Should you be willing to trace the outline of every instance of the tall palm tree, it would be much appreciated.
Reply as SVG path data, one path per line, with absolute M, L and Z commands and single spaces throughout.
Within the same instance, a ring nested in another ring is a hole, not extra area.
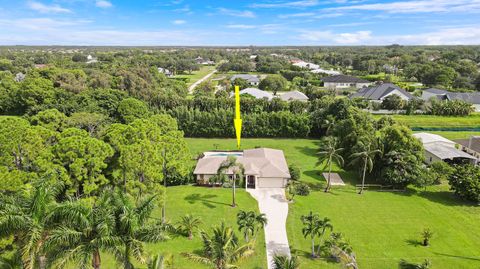
M 324 219 L 320 220 L 319 220 L 318 224 L 320 227 L 319 234 L 320 242 L 317 248 L 317 253 L 320 253 L 320 251 L 322 243 L 322 238 L 325 234 L 327 229 L 331 231 L 330 232 L 333 230 L 333 226 L 331 223 L 330 219 L 325 217 Z
M 191 240 L 193 239 L 193 232 L 199 229 L 199 227 L 202 223 L 201 219 L 192 215 L 188 214 L 184 216 L 183 216 L 179 222 L 178 225 L 178 230 L 188 235 L 188 239 Z
M 173 265 L 173 255 L 170 255 L 172 254 L 166 256 L 158 254 L 153 256 L 149 259 L 147 266 L 147 269 L 164 269 L 171 268 Z
M 335 160 L 335 162 L 342 166 L 344 161 L 342 156 L 339 154 L 344 148 L 338 148 L 338 143 L 335 137 L 327 137 L 324 142 L 319 153 L 319 157 L 318 164 L 321 165 L 326 161 L 325 167 L 328 167 L 327 185 L 324 191 L 327 192 L 331 189 L 331 176 L 332 164 Z
M 113 250 L 122 244 L 121 238 L 115 235 L 115 216 L 110 204 L 112 201 L 109 192 L 104 192 L 91 207 L 82 201 L 68 201 L 61 204 L 52 211 L 50 218 L 60 225 L 52 230 L 44 246 L 47 253 L 48 253 L 47 260 L 53 267 L 63 267 L 67 264 L 73 262 L 80 268 L 87 268 L 89 264 L 95 269 L 101 268 L 101 251 L 108 251 L 113 253 Z
M 111 204 L 113 208 L 113 212 L 115 219 L 115 227 L 114 234 L 118 237 L 122 244 L 123 249 L 119 248 L 114 249 L 115 257 L 123 264 L 125 269 L 129 269 L 133 268 L 131 256 L 141 263 L 146 263 L 144 247 L 144 242 L 156 242 L 168 240 L 167 229 L 164 222 L 154 221 L 150 218 L 153 211 L 157 206 L 157 196 L 153 195 L 145 198 L 135 203 L 133 199 L 118 189 L 113 194 Z
M 360 189 L 359 194 L 363 193 L 365 182 L 365 177 L 367 169 L 370 173 L 372 170 L 374 165 L 373 160 L 376 154 L 380 153 L 380 150 L 374 149 L 370 141 L 365 142 L 359 141 L 356 147 L 357 151 L 350 156 L 351 160 L 351 165 L 357 164 L 361 164 L 363 166 L 362 173 L 362 184 Z
M 318 214 L 313 214 L 311 210 L 308 215 L 303 215 L 301 216 L 301 220 L 304 226 L 302 229 L 302 233 L 304 237 L 305 238 L 310 237 L 311 241 L 311 255 L 313 259 L 315 256 L 315 238 L 319 235 L 322 228 L 319 224 L 320 219 L 319 218 Z
M 259 229 L 263 228 L 267 223 L 267 219 L 265 214 L 257 214 L 253 211 L 249 211 L 247 212 L 242 210 L 238 212 L 237 217 L 237 223 L 239 227 L 239 231 L 243 233 L 246 242 L 249 242 L 249 235 L 255 236 L 256 237 L 257 232 L 258 234 Z
M 39 267 L 44 268 L 46 263 L 42 248 L 48 235 L 48 230 L 51 223 L 48 217 L 52 209 L 56 207 L 56 203 L 55 198 L 59 193 L 62 188 L 61 184 L 53 185 L 43 181 L 36 184 L 30 191 L 20 192 L 14 195 L 0 195 L 0 237 L 13 235 L 18 248 L 21 267 L 27 269 Z
M 243 258 L 246 258 L 254 253 L 250 243 L 240 246 L 238 238 L 231 227 L 227 227 L 223 222 L 220 226 L 214 228 L 212 236 L 202 231 L 201 235 L 203 242 L 203 255 L 199 255 L 191 253 L 182 253 L 182 255 L 196 262 L 205 264 L 217 269 L 237 268 L 234 264 Z
M 244 171 L 245 170 L 243 164 L 237 162 L 237 160 L 235 156 L 228 156 L 226 160 L 222 162 L 220 166 L 217 171 L 217 174 L 224 174 L 229 170 L 231 170 L 233 174 L 232 177 L 232 207 L 236 207 L 236 202 L 235 198 L 236 190 L 236 184 L 237 176 L 239 180 L 243 177 Z
M 273 268 L 276 269 L 298 269 L 300 265 L 300 263 L 297 257 L 295 256 L 289 257 L 285 255 L 275 255 L 273 258 Z

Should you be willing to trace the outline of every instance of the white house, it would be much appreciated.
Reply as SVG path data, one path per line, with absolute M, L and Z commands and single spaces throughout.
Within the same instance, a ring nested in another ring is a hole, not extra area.
M 430 133 L 417 133 L 412 135 L 420 140 L 424 146 L 425 162 L 429 164 L 434 162 L 443 161 L 451 163 L 457 163 L 467 162 L 475 164 L 477 159 L 473 156 L 457 148 L 457 144 L 453 141 L 447 139 L 439 135 L 434 134 Z
M 292 64 L 293 65 L 301 68 L 305 68 L 313 70 L 321 68 L 320 67 L 320 66 L 316 64 L 302 61 L 298 61 Z
M 309 99 L 304 93 L 294 90 L 296 91 L 291 91 L 283 93 L 280 94 L 280 99 L 286 101 L 291 101 L 295 100 L 302 101 L 308 101 Z
M 332 75 L 334 76 L 325 77 L 321 79 L 324 83 L 324 87 L 331 89 L 337 89 L 354 88 L 358 89 L 369 86 L 372 84 L 371 82 L 363 79 L 352 76 L 346 75 Z
M 233 75 L 230 79 L 233 83 L 237 78 L 246 80 L 250 85 L 254 86 L 258 86 L 260 82 L 260 80 L 257 76 L 248 74 L 236 74 L 238 75 Z
M 477 113 L 480 111 L 480 92 L 471 92 L 467 93 L 457 92 L 450 92 L 446 90 L 433 88 L 422 90 L 422 94 L 421 98 L 426 101 L 429 101 L 433 96 L 439 100 L 445 101 L 458 100 L 462 100 L 468 103 L 471 103 Z

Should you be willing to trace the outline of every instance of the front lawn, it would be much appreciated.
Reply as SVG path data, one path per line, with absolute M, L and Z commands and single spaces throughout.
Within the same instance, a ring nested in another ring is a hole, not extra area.
M 308 257 L 310 242 L 302 237 L 300 216 L 312 210 L 322 217 L 329 217 L 332 221 L 335 231 L 342 232 L 349 241 L 357 255 L 359 268 L 398 268 L 398 262 L 402 259 L 412 262 L 420 262 L 426 259 L 432 260 L 433 268 L 480 268 L 480 207 L 457 200 L 448 189 L 447 185 L 431 187 L 425 192 L 412 189 L 404 193 L 367 191 L 362 195 L 357 195 L 353 186 L 357 181 L 356 173 L 336 169 L 348 185 L 344 187 L 334 187 L 331 194 L 322 193 L 321 187 L 325 184 L 316 165 L 318 146 L 318 141 L 303 139 L 242 139 L 242 148 L 252 148 L 258 146 L 283 149 L 288 162 L 298 165 L 302 171 L 301 180 L 307 182 L 316 189 L 307 197 L 296 197 L 295 203 L 291 204 L 287 224 L 287 229 L 291 250 L 301 257 L 301 269 L 318 268 L 341 268 L 340 265 L 322 260 L 312 260 Z M 186 139 L 193 154 L 213 149 L 236 149 L 236 139 Z M 420 234 L 424 228 L 430 228 L 434 233 L 431 247 L 419 247 Z

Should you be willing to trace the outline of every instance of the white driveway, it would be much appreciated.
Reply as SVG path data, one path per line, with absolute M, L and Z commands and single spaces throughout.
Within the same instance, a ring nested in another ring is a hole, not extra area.
M 267 256 L 268 267 L 269 269 L 273 268 L 272 263 L 274 254 L 281 254 L 290 256 L 290 251 L 286 229 L 286 222 L 288 214 L 288 203 L 285 197 L 285 193 L 283 188 L 261 188 L 259 189 L 248 189 L 247 191 L 258 201 L 260 212 L 266 215 L 268 222 L 265 228 L 265 237 Z

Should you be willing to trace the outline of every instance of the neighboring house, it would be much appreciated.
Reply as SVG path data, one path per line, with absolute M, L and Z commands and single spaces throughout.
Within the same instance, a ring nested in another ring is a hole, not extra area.
M 382 102 L 386 97 L 394 94 L 399 96 L 402 99 L 406 101 L 410 100 L 415 97 L 409 93 L 405 90 L 393 84 L 389 83 L 382 83 L 374 86 L 362 88 L 358 90 L 358 92 L 351 95 L 350 98 L 361 97 L 373 101 L 378 102 Z
M 359 89 L 365 87 L 370 86 L 372 83 L 369 81 L 359 78 L 353 76 L 343 75 L 332 75 L 334 76 L 325 77 L 321 79 L 324 83 L 324 87 L 331 89 L 353 88 Z
M 255 97 L 256 99 L 260 99 L 265 98 L 269 100 L 270 100 L 274 97 L 271 93 L 261 90 L 257 88 L 245 88 L 247 89 L 240 90 L 239 93 L 240 95 L 244 94 L 248 94 Z M 232 98 L 234 94 L 232 93 L 230 95 Z
M 245 178 L 245 187 L 254 189 L 257 188 L 282 188 L 286 186 L 290 177 L 288 166 L 284 156 L 283 151 L 269 148 L 258 148 L 256 149 L 248 149 L 243 151 L 227 152 L 205 152 L 202 157 L 198 161 L 194 171 L 197 183 L 201 185 L 206 185 L 210 184 L 209 179 L 216 174 L 222 162 L 226 160 L 229 155 L 236 156 L 237 162 L 242 164 L 245 170 L 244 174 Z M 224 173 L 232 179 L 233 171 L 229 170 Z
M 281 94 L 279 98 L 285 101 L 290 101 L 294 100 L 303 101 L 308 101 L 309 99 L 304 93 L 295 90 L 295 91 L 286 92 Z
M 461 139 L 453 140 L 457 143 L 462 146 L 462 150 L 473 156 L 475 156 L 479 161 L 480 159 L 480 136 L 470 136 L 470 138 L 468 139 Z
M 215 63 L 214 61 L 207 59 L 201 58 L 203 57 L 198 56 L 195 60 L 195 61 L 197 64 L 206 65 L 214 65 Z
M 450 92 L 446 90 L 433 88 L 422 90 L 422 94 L 421 98 L 426 101 L 427 101 L 434 97 L 440 100 L 448 101 L 453 100 L 462 100 L 473 105 L 475 109 L 478 113 L 480 110 L 480 93 L 478 92 L 463 93 L 455 92 Z
M 428 133 L 417 133 L 412 135 L 420 140 L 424 147 L 425 161 L 428 165 L 434 162 L 443 161 L 450 163 L 470 163 L 475 164 L 477 160 L 475 157 L 457 148 L 457 144 L 453 141 L 447 139 L 439 135 Z
M 238 75 L 233 75 L 230 80 L 233 82 L 234 81 L 238 78 L 246 80 L 250 85 L 254 86 L 258 86 L 260 82 L 260 80 L 257 76 L 248 74 L 236 74 Z
M 168 77 L 172 77 L 173 75 L 173 74 L 170 70 L 165 68 L 159 67 L 158 70 L 159 73 L 163 73 L 164 74 Z
M 16 74 L 14 80 L 17 82 L 21 82 L 25 80 L 26 76 L 26 75 L 20 72 Z
M 319 65 L 312 63 L 310 63 L 302 61 L 295 61 L 292 65 L 302 68 L 306 68 L 312 70 L 319 69 L 320 67 Z
M 88 55 L 87 58 L 87 62 L 85 63 L 89 64 L 96 63 L 98 62 L 97 58 L 93 57 L 92 55 Z
M 316 69 L 310 71 L 313 73 L 318 74 L 326 74 L 332 76 L 337 75 L 341 75 L 341 72 L 339 71 L 331 70 L 327 70 L 320 68 Z

